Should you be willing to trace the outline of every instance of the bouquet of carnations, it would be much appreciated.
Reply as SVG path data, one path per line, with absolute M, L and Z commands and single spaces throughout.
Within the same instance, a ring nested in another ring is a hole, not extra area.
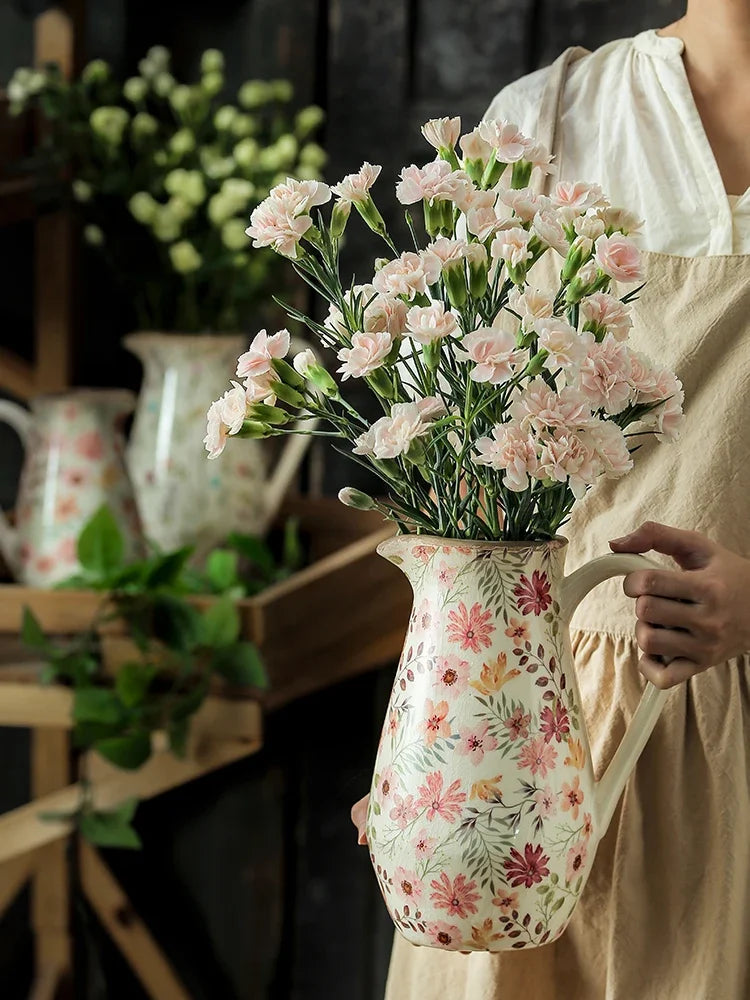
M 339 496 L 349 506 L 378 509 L 404 532 L 470 539 L 528 540 L 552 538 L 568 517 L 574 504 L 600 477 L 620 477 L 632 467 L 631 454 L 646 435 L 673 438 L 680 424 L 683 393 L 679 379 L 628 346 L 630 304 L 642 286 L 639 252 L 631 237 L 642 223 L 627 210 L 611 206 L 597 184 L 559 182 L 544 196 L 534 181 L 553 171 L 549 151 L 506 121 L 485 120 L 463 137 L 459 118 L 427 121 L 421 132 L 437 154 L 426 166 L 405 166 L 395 189 L 402 206 L 423 205 L 422 221 L 404 211 L 413 246 L 400 254 L 371 195 L 381 167 L 368 163 L 333 186 L 312 180 L 282 182 L 253 212 L 247 233 L 255 247 L 273 247 L 331 306 L 323 323 L 292 308 L 286 310 L 338 356 L 338 383 L 309 349 L 287 361 L 289 333 L 260 331 L 238 362 L 234 386 L 209 408 L 206 445 L 210 458 L 220 455 L 228 436 L 263 438 L 285 434 L 312 433 L 340 439 L 340 447 L 379 476 L 384 488 L 377 499 L 347 487 Z M 353 207 L 389 252 L 376 261 L 370 283 L 342 285 L 338 258 Z M 345 397 L 349 379 L 365 380 L 384 413 L 371 424 Z M 327 221 L 320 207 L 334 200 Z

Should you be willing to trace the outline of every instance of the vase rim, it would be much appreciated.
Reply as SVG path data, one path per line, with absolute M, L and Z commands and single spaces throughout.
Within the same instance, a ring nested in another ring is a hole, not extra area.
M 550 539 L 515 541 L 479 539 L 465 539 L 434 535 L 420 534 L 397 534 L 381 543 L 378 547 L 378 552 L 395 543 L 420 544 L 424 542 L 443 546 L 447 545 L 454 548 L 463 547 L 469 547 L 479 549 L 534 549 L 538 550 L 549 549 L 561 549 L 568 545 L 568 539 L 561 535 L 557 535 Z
M 123 338 L 123 343 L 127 346 L 131 343 L 143 344 L 150 341 L 162 343 L 166 341 L 188 341 L 192 343 L 215 343 L 233 344 L 239 341 L 249 340 L 249 336 L 242 332 L 213 334 L 205 333 L 193 334 L 177 331 L 172 332 L 151 330 L 135 331 L 126 334 Z

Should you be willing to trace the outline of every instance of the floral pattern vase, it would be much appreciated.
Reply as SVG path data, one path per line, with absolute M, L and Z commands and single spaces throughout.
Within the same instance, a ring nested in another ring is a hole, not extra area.
M 237 358 L 246 345 L 246 336 L 192 336 L 173 334 L 139 333 L 125 337 L 125 345 L 143 362 L 144 376 L 127 454 L 128 464 L 146 536 L 165 550 L 192 543 L 201 555 L 223 540 L 232 530 L 254 533 L 264 528 L 264 481 L 267 474 L 262 443 L 247 439 L 241 448 L 229 449 L 218 461 L 208 464 L 203 441 L 206 431 L 206 414 L 209 404 L 227 389 L 227 375 L 235 370 Z
M 107 504 L 113 512 L 124 538 L 126 559 L 143 554 L 143 540 L 132 489 L 124 464 L 123 420 L 133 409 L 135 397 L 125 390 L 77 390 L 68 393 L 38 397 L 32 401 L 30 412 L 9 401 L 0 401 L 0 418 L 12 425 L 23 441 L 26 454 L 16 506 L 16 526 L 13 530 L 4 518 L 0 518 L 0 546 L 5 560 L 19 581 L 31 586 L 50 587 L 78 571 L 77 539 L 85 524 L 100 506 Z
M 461 951 L 497 951 L 544 945 L 562 934 L 589 875 L 597 844 L 605 831 L 625 783 L 658 718 L 666 694 L 649 684 L 621 745 L 601 781 L 595 780 L 571 653 L 568 624 L 574 608 L 592 587 L 610 577 L 654 564 L 640 555 L 607 555 L 564 577 L 565 538 L 539 543 L 462 542 L 428 537 L 400 536 L 380 544 L 378 552 L 405 572 L 414 590 L 413 610 L 379 745 L 367 817 L 367 838 L 380 889 L 395 926 L 411 943 Z

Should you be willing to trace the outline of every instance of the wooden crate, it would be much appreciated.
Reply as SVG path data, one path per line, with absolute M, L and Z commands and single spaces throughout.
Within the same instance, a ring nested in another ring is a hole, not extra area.
M 411 590 L 405 578 L 375 552 L 379 542 L 392 535 L 393 529 L 374 514 L 349 510 L 332 500 L 290 501 L 284 513 L 298 515 L 302 531 L 310 536 L 313 561 L 305 569 L 254 597 L 238 602 L 243 636 L 259 646 L 269 675 L 270 689 L 260 697 L 267 710 L 398 658 L 405 633 L 411 601 Z M 38 667 L 17 643 L 24 607 L 30 607 L 47 633 L 69 636 L 88 629 L 104 597 L 94 592 L 42 590 L 11 584 L 0 586 L 0 636 L 4 641 L 0 679 L 18 683 L 38 676 Z M 103 636 L 106 669 L 111 672 L 132 655 L 133 648 L 122 627 L 114 622 Z M 232 690 L 232 695 L 259 697 L 257 692 Z M 195 597 L 194 604 L 207 607 L 212 598 Z

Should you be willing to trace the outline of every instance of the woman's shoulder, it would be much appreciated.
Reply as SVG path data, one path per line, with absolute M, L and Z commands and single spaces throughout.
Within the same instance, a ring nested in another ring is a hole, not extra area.
M 521 77 L 504 87 L 494 96 L 483 117 L 487 119 L 505 119 L 514 123 L 525 133 L 533 135 L 536 129 L 539 105 L 552 68 L 550 64 Z M 619 75 L 632 54 L 634 37 L 613 40 L 588 53 L 570 66 L 568 79 L 572 90 L 590 90 L 595 98 L 601 87 L 606 84 L 606 78 Z M 602 99 L 606 99 L 606 92 L 601 92 Z

